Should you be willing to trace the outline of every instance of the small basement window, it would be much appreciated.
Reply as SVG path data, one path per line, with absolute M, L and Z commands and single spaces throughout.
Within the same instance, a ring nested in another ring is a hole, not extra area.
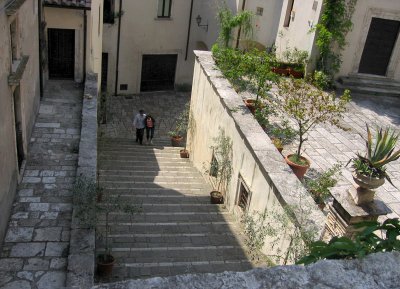
M 158 0 L 158 10 L 157 17 L 160 18 L 170 18 L 171 16 L 171 5 L 172 0 Z
M 218 168 L 219 170 L 218 165 L 219 165 L 217 160 L 214 154 L 212 157 L 210 168 L 209 171 L 209 175 L 213 177 L 217 177 L 218 173 Z
M 246 212 L 248 209 L 250 201 L 250 191 L 244 181 L 240 175 L 239 177 L 239 196 L 237 201 L 237 205 L 241 208 L 243 212 Z
M 261 7 L 257 7 L 256 10 L 256 15 L 261 16 L 263 15 L 263 8 Z

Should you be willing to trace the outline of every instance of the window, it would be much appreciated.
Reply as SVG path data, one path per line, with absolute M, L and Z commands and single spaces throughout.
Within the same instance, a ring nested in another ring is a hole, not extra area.
M 214 154 L 212 157 L 209 173 L 210 176 L 217 177 L 218 175 L 219 166 L 218 168 L 218 162 Z
M 114 23 L 114 0 L 104 0 L 103 13 L 103 23 L 107 23 L 112 24 Z
M 158 0 L 158 12 L 157 17 L 160 18 L 169 18 L 171 15 L 171 4 L 172 0 Z
M 237 203 L 237 205 L 243 210 L 241 211 L 246 212 L 248 209 L 250 197 L 250 192 L 247 186 L 244 182 L 241 176 L 239 176 L 239 195 Z
M 294 0 L 288 0 L 288 5 L 286 11 L 286 13 L 283 26 L 285 27 L 289 27 L 291 19 L 292 11 L 293 13 Z
M 261 16 L 263 15 L 263 8 L 261 7 L 257 7 L 256 10 L 256 15 Z
M 19 59 L 18 48 L 18 37 L 17 28 L 18 30 L 17 23 L 17 19 L 16 19 L 10 24 L 10 28 L 11 50 L 12 61 L 18 60 Z

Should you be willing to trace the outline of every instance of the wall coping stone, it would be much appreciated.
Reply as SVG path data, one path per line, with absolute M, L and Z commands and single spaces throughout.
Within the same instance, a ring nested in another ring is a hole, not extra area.
M 151 288 L 155 289 L 168 288 L 182 289 L 207 288 L 214 289 L 212 288 L 226 289 L 230 288 L 241 289 L 259 289 L 263 288 L 286 289 L 308 289 L 312 288 L 335 289 L 345 289 L 349 288 L 360 289 L 378 289 L 399 288 L 400 272 L 400 252 L 392 252 L 390 253 L 379 253 L 369 255 L 362 259 L 346 260 L 324 260 L 305 266 L 294 265 L 286 266 L 278 266 L 270 268 L 259 268 L 244 272 L 226 272 L 214 274 L 210 273 L 204 274 L 191 274 L 167 277 L 161 278 L 159 277 L 147 279 L 129 280 L 115 283 L 97 285 L 91 289 L 134 289 Z
M 222 106 L 226 108 L 226 113 L 232 118 L 239 133 L 258 164 L 265 177 L 274 189 L 275 194 L 282 206 L 288 205 L 294 207 L 294 212 L 301 203 L 312 209 L 308 217 L 309 221 L 306 226 L 311 226 L 317 228 L 318 238 L 322 237 L 325 226 L 325 216 L 319 209 L 300 181 L 296 177 L 281 155 L 274 146 L 268 136 L 245 105 L 241 97 L 236 92 L 228 80 L 224 78 L 221 72 L 217 67 L 210 51 L 194 51 L 196 58 L 199 63 L 202 70 L 207 77 L 217 95 L 219 95 Z M 300 194 L 303 197 L 299 198 Z
M 98 94 L 97 85 L 97 74 L 88 73 L 86 77 L 82 110 L 82 123 L 79 150 L 77 177 L 82 177 L 96 181 L 97 173 L 97 98 Z M 70 248 L 68 260 L 67 287 L 72 287 L 76 286 L 81 289 L 91 288 L 94 283 L 95 251 L 95 231 L 86 227 L 81 225 L 79 221 L 75 216 L 75 208 L 73 214 L 70 242 Z

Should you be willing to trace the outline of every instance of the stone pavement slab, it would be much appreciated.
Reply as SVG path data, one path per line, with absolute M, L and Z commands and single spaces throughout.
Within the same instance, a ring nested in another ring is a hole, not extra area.
M 49 81 L 45 90 L 30 142 L 26 167 L 22 181 L 19 185 L 11 214 L 7 233 L 2 248 L 0 259 L 0 289 L 56 289 L 65 287 L 68 249 L 71 226 L 72 196 L 71 190 L 76 172 L 81 122 L 82 92 L 80 86 L 71 81 Z

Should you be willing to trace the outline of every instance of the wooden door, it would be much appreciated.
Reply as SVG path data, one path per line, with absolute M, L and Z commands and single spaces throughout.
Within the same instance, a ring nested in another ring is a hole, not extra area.
M 75 45 L 75 30 L 71 29 L 48 29 L 48 48 L 49 70 L 49 77 L 53 79 L 74 79 Z
M 141 85 L 141 91 L 152 91 L 173 90 L 174 88 L 176 67 L 177 61 L 177 54 L 172 54 L 170 55 L 143 55 L 142 62 Z
M 385 76 L 386 74 L 393 50 L 395 44 L 399 34 L 400 22 L 398 21 L 376 18 L 372 18 L 371 24 L 369 30 L 359 66 L 359 73 L 373 74 Z

